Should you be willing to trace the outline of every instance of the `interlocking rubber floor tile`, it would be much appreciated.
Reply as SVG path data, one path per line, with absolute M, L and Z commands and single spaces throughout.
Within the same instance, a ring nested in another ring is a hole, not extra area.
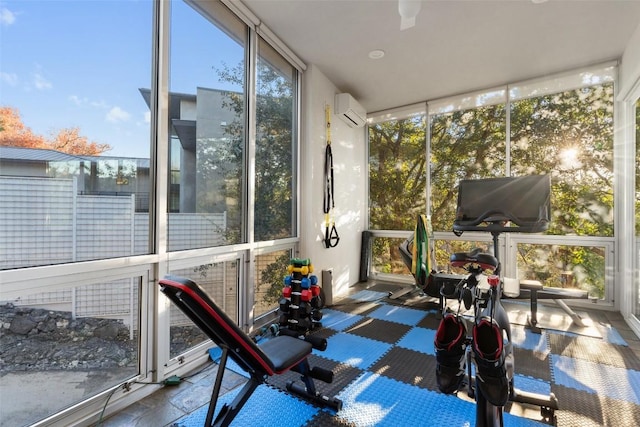
M 514 347 L 513 350 L 515 362 L 515 373 L 522 375 L 540 379 L 549 382 L 551 381 L 550 360 L 550 354 L 534 352 L 517 347 Z
M 380 306 L 378 309 L 370 313 L 369 317 L 375 318 L 392 322 L 400 323 L 413 326 L 420 322 L 426 315 L 424 311 L 415 309 L 407 308 L 399 306 L 385 305 Z
M 553 377 L 555 384 L 609 397 L 613 399 L 625 400 L 640 406 L 640 371 L 633 370 L 610 366 L 573 358 L 552 354 Z
M 436 371 L 436 361 L 435 356 L 431 356 L 424 353 L 400 347 L 394 347 L 373 365 L 368 369 L 370 371 L 404 383 L 431 390 L 437 391 L 438 389 L 435 373 Z
M 590 361 L 596 363 L 637 370 L 640 370 L 640 357 L 639 359 L 630 347 L 610 344 L 599 339 L 588 337 L 570 337 L 565 335 L 553 334 L 549 334 L 550 349 L 552 353 L 569 357 Z
M 418 327 L 414 327 L 396 344 L 397 346 L 413 350 L 435 356 L 434 343 L 436 331 L 431 329 L 426 329 Z
M 393 345 L 386 343 L 366 338 L 351 334 L 343 333 L 339 333 L 329 337 L 327 349 L 320 356 L 344 363 L 351 366 L 361 369 L 366 369 L 390 349 Z
M 366 372 L 339 395 L 345 404 L 343 410 L 337 413 L 337 417 L 358 426 L 376 426 L 380 427 L 393 426 L 470 426 L 475 424 L 475 404 L 458 398 L 452 395 L 446 395 L 393 380 L 377 374 Z M 512 426 L 541 426 L 545 424 L 524 418 L 517 417 L 504 413 L 505 425 Z
M 549 396 L 551 389 L 550 383 L 548 381 L 544 381 L 540 379 L 530 377 L 516 374 L 514 376 L 514 384 L 516 389 L 527 392 L 540 394 L 545 396 Z
M 341 311 L 329 309 L 324 309 L 323 314 L 322 323 L 324 328 L 330 328 L 338 331 L 342 331 L 347 328 L 354 324 L 362 319 L 362 316 L 343 312 Z
M 365 318 L 351 327 L 345 330 L 345 332 L 380 341 L 386 342 L 390 344 L 394 344 L 404 336 L 411 328 L 410 326 L 378 319 Z
M 532 332 L 531 330 L 519 325 L 512 325 L 511 329 L 512 331 L 512 343 L 517 347 L 542 353 L 549 353 L 548 347 L 547 332 L 543 331 L 539 334 Z
M 384 292 L 380 292 L 369 290 L 363 290 L 349 296 L 350 299 L 361 301 L 370 301 L 368 302 L 378 301 L 382 300 L 388 296 L 388 293 Z
M 267 385 L 260 385 L 249 398 L 243 408 L 236 416 L 231 424 L 232 427 L 266 426 L 297 427 L 303 425 L 319 412 L 318 408 L 291 395 Z M 208 408 L 205 406 L 174 423 L 174 427 L 202 427 L 206 418 Z M 225 403 L 229 404 L 238 393 L 241 387 L 234 390 L 220 397 L 216 406 L 215 417 Z
M 400 300 L 391 301 L 382 287 L 359 292 L 333 306 L 324 308 L 323 327 L 311 333 L 326 338 L 329 345 L 325 351 L 314 350 L 309 359 L 311 365 L 334 371 L 334 380 L 330 385 L 316 380 L 316 387 L 322 394 L 342 398 L 344 406 L 340 412 L 319 408 L 272 388 L 285 389 L 287 381 L 300 381 L 300 374 L 291 371 L 268 379 L 269 386 L 261 386 L 240 413 L 232 425 L 237 427 L 295 425 L 308 427 L 419 426 L 475 426 L 475 405 L 462 389 L 457 395 L 444 395 L 438 391 L 435 374 L 436 364 L 433 342 L 440 319 L 439 312 L 430 308 L 428 304 L 402 304 Z M 545 395 L 556 393 L 560 408 L 556 413 L 557 427 L 580 426 L 640 426 L 640 360 L 629 346 L 623 345 L 616 330 L 600 322 L 589 329 L 589 333 L 579 333 L 546 329 L 540 334 L 533 333 L 520 324 L 512 324 L 512 339 L 515 362 L 515 387 L 520 390 Z M 545 426 L 536 416 L 512 411 L 518 407 L 508 403 L 504 410 L 504 426 Z M 175 425 L 180 427 L 201 426 L 206 413 L 206 405 Z M 222 397 L 220 403 L 231 400 L 235 391 Z M 517 306 L 524 314 L 528 309 L 528 303 Z M 254 409 L 256 399 L 263 408 Z
M 616 426 L 640 426 L 640 406 L 636 405 L 631 402 L 608 398 L 608 397 L 553 384 L 552 389 L 558 400 L 560 410 L 556 411 L 558 426 Z

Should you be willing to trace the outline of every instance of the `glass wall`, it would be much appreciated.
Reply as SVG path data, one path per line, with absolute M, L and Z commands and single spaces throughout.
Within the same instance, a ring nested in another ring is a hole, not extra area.
M 118 257 L 149 253 L 150 129 L 150 112 L 140 88 L 150 88 L 152 2 L 91 2 L 3 1 L 2 42 L 2 98 L 0 102 L 0 171 L 0 269 L 21 268 Z
M 279 309 L 279 301 L 282 296 L 282 292 L 284 285 L 284 277 L 288 275 L 288 267 L 292 257 L 292 250 L 282 249 L 284 250 L 268 251 L 262 252 L 256 256 L 256 273 L 254 285 L 254 318 L 258 319 L 262 316 Z
M 173 251 L 233 244 L 246 241 L 244 219 L 246 182 L 244 172 L 246 157 L 246 75 L 245 56 L 247 31 L 246 26 L 221 5 L 212 2 L 206 10 L 196 9 L 185 1 L 171 2 L 171 37 L 169 113 L 170 156 L 171 178 L 168 198 L 171 202 L 168 229 L 169 250 Z
M 186 267 L 176 266 L 172 263 L 171 275 L 186 277 L 194 281 L 209 295 L 211 299 L 233 319 L 239 323 L 239 299 L 238 292 L 239 288 L 240 264 L 239 260 L 235 259 L 230 261 L 221 261 L 195 265 L 191 265 Z M 173 303 L 170 307 L 170 358 L 174 358 L 210 339 Z
M 27 278 L 21 285 L 0 279 L 0 322 L 3 326 L 0 341 L 0 417 L 3 425 L 29 425 L 145 373 L 141 336 L 147 334 L 141 314 L 149 272 L 128 273 L 125 269 L 86 274 L 88 267 L 74 277 L 70 266 L 65 272 L 62 265 L 88 261 L 108 263 L 117 258 L 149 254 L 149 194 L 152 183 L 150 175 L 150 112 L 142 90 L 151 86 L 152 1 L 117 1 L 77 2 L 73 1 L 3 1 L 0 34 L 2 41 L 2 69 L 0 81 L 0 270 L 16 270 Z M 34 270 L 60 275 L 56 280 L 43 273 L 32 276 Z
M 635 295 L 636 299 L 635 304 L 635 315 L 640 319 L 640 99 L 637 99 L 635 106 L 635 127 L 636 131 L 635 140 L 635 151 L 636 155 L 635 168 L 636 173 L 635 176 L 635 234 L 636 238 L 635 257 L 635 271 L 634 278 L 636 285 L 636 290 Z
M 295 236 L 295 184 L 296 132 L 297 98 L 296 100 L 297 72 L 289 63 L 261 38 L 258 39 L 258 56 L 256 78 L 256 118 L 254 232 L 256 241 L 271 240 Z
M 457 194 L 457 185 L 460 179 L 475 179 L 506 176 L 506 116 L 505 103 L 490 105 L 475 108 L 466 108 L 455 111 L 430 114 L 430 147 L 431 159 L 430 166 L 431 188 L 431 216 L 434 231 L 451 231 L 455 217 Z
M 121 279 L 60 288 L 40 293 L 20 293 L 0 304 L 0 323 L 10 326 L 2 328 L 0 358 L 0 417 L 3 425 L 20 426 L 29 425 L 106 390 L 138 375 L 140 371 L 140 337 L 141 327 L 139 313 L 142 277 L 131 277 Z
M 2 45 L 0 131 L 0 323 L 4 326 L 0 341 L 0 395 L 16 396 L 11 402 L 0 398 L 0 418 L 9 425 L 75 425 L 78 419 L 97 421 L 101 410 L 141 394 L 132 393 L 175 374 L 180 375 L 209 348 L 208 338 L 165 298 L 158 296 L 157 281 L 167 273 L 192 278 L 243 328 L 250 329 L 254 304 L 262 315 L 278 306 L 259 290 L 271 286 L 280 269 L 272 263 L 290 257 L 297 242 L 296 183 L 299 105 L 299 60 L 270 44 L 278 45 L 278 38 L 261 39 L 246 17 L 237 17 L 218 1 L 3 1 L 0 26 Z M 258 247 L 268 247 L 272 254 L 260 252 Z
M 612 238 L 614 229 L 613 212 L 613 96 L 613 82 L 516 100 L 511 103 L 511 173 L 515 176 L 530 174 L 550 174 L 552 179 L 552 218 L 547 234 L 571 236 L 588 236 Z M 520 277 L 540 280 L 548 286 L 575 287 L 588 290 L 592 297 L 605 298 L 605 258 L 607 253 L 601 245 L 569 246 L 563 245 L 539 246 L 534 250 L 526 244 L 518 247 L 518 273 Z
M 369 228 L 373 230 L 413 230 L 418 215 L 426 211 L 426 132 L 424 111 L 415 111 L 398 118 L 376 121 L 369 126 Z M 372 250 L 371 267 L 373 273 L 407 274 L 408 270 L 404 264 L 398 248 L 405 238 L 389 237 L 375 237 L 371 243 Z
M 605 65 L 591 69 L 464 95 L 428 102 L 428 143 L 411 139 L 412 134 L 403 128 L 404 120 L 375 121 L 370 125 L 369 146 L 370 230 L 413 230 L 415 213 L 429 213 L 436 238 L 435 256 L 438 269 L 447 270 L 450 253 L 470 249 L 486 238 L 480 233 L 465 232 L 461 239 L 451 233 L 455 216 L 458 182 L 463 179 L 549 174 L 552 181 L 552 222 L 546 236 L 566 236 L 571 238 L 558 243 L 551 237 L 533 242 L 520 236 L 500 236 L 500 245 L 511 253 L 501 258 L 515 261 L 505 266 L 508 274 L 516 277 L 539 280 L 548 286 L 577 288 L 589 291 L 591 296 L 610 302 L 614 295 L 610 288 L 614 263 L 611 253 L 614 226 L 613 195 L 613 118 L 615 65 Z M 374 273 L 407 273 L 405 264 L 395 251 L 402 239 L 386 236 L 374 239 L 371 265 Z M 414 183 L 423 184 L 427 184 L 428 211 L 413 202 L 425 200 L 412 193 Z M 417 157 L 418 151 L 429 152 L 429 179 L 412 174 L 423 170 Z M 404 142 L 416 141 L 415 152 L 405 158 L 406 149 L 399 136 L 405 137 Z

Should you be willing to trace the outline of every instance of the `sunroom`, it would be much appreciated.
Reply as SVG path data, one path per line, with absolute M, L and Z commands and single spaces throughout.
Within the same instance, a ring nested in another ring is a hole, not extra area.
M 538 282 L 560 295 L 578 290 L 584 298 L 538 300 L 540 332 L 511 320 L 528 339 L 545 338 L 549 366 L 574 360 L 552 352 L 566 340 L 546 332 L 565 325 L 564 335 L 610 342 L 635 361 L 640 356 L 640 98 L 640 1 L 495 1 L 151 0 L 26 2 L 6 0 L 0 6 L 2 45 L 0 123 L 0 425 L 117 425 L 118 414 L 212 364 L 212 341 L 160 291 L 159 281 L 170 274 L 195 280 L 243 331 L 252 337 L 279 320 L 283 287 L 293 259 L 306 261 L 323 289 L 325 327 L 343 313 L 338 307 L 345 297 L 378 295 L 377 304 L 417 311 L 434 299 L 422 292 L 400 249 L 423 214 L 431 228 L 432 270 L 451 274 L 450 254 L 478 248 L 499 252 L 504 277 Z M 480 231 L 453 232 L 460 181 L 541 175 L 550 177 L 549 225 L 543 232 L 492 234 Z M 630 396 L 614 398 L 595 386 L 586 393 L 605 403 L 618 402 L 631 412 L 640 407 L 640 369 L 626 360 Z M 353 425 L 394 425 L 400 418 L 390 409 L 365 422 L 336 412 L 331 422 Z M 519 299 L 510 306 L 531 322 L 531 299 Z M 412 332 L 391 320 L 381 319 L 400 340 Z M 540 421 L 534 416 L 512 413 L 511 423 Z M 354 302 L 363 329 L 372 315 Z M 421 327 L 432 353 L 435 328 Z M 614 425 L 605 415 L 579 422 Z M 435 375 L 428 367 L 412 380 Z M 255 418 L 249 425 L 271 423 L 268 418 Z M 571 425 L 567 417 L 558 416 L 556 425 Z M 173 420 L 187 425 L 185 410 Z M 328 336 L 329 351 L 341 343 Z M 345 404 L 345 415 L 359 411 Z M 293 425 L 315 425 L 303 419 Z

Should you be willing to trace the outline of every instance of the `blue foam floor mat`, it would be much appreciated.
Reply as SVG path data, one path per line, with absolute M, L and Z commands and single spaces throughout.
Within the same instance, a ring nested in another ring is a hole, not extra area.
M 366 372 L 337 396 L 343 400 L 344 408 L 335 417 L 357 426 L 419 426 L 423 425 L 462 426 L 468 426 L 475 423 L 475 404 L 453 396 L 419 388 L 372 373 Z M 505 414 L 505 425 L 512 426 L 542 426 L 546 424 L 524 418 Z
M 327 349 L 321 353 L 314 349 L 314 353 L 326 358 L 358 368 L 365 369 L 371 365 L 393 346 L 383 342 L 341 332 L 328 338 L 328 342 Z
M 260 385 L 249 398 L 245 405 L 232 422 L 230 426 L 237 427 L 260 426 L 299 427 L 307 422 L 318 412 L 317 408 L 286 393 L 266 385 Z M 174 427 L 202 427 L 206 419 L 208 408 L 205 406 L 174 423 Z M 216 406 L 215 418 L 223 404 L 230 403 L 237 395 L 241 387 L 239 387 L 220 397 Z
M 360 302 L 375 302 L 365 315 L 340 311 L 338 307 L 324 309 L 322 334 L 328 338 L 326 351 L 313 350 L 313 358 L 334 371 L 339 385 L 332 394 L 343 401 L 343 408 L 338 412 L 320 408 L 269 385 L 261 385 L 235 419 L 231 426 L 310 426 L 340 425 L 352 427 L 371 426 L 420 426 L 424 425 L 471 426 L 475 424 L 476 404 L 463 396 L 441 394 L 435 384 L 435 352 L 433 347 L 438 315 L 432 310 L 422 310 L 385 302 L 381 292 L 360 291 L 350 299 Z M 553 353 L 548 330 L 538 335 L 519 325 L 512 325 L 512 342 L 518 353 L 514 383 L 516 389 L 548 396 L 557 387 L 581 393 L 588 393 L 622 402 L 627 406 L 616 406 L 615 411 L 630 410 L 629 414 L 617 414 L 635 425 L 640 413 L 640 371 L 601 364 Z M 545 426 L 544 420 L 531 415 L 535 409 L 526 416 L 504 412 L 504 426 Z M 561 401 L 558 419 L 565 421 L 559 427 L 574 425 L 566 420 L 579 419 L 584 422 L 586 415 L 569 401 Z M 607 355 L 623 343 L 616 329 L 611 329 L 598 341 Z M 176 422 L 175 427 L 201 426 L 208 410 L 206 406 Z M 225 402 L 231 402 L 237 389 L 219 398 L 218 408 Z M 347 365 L 354 375 L 343 381 L 339 380 Z M 613 418 L 604 413 L 598 418 L 594 416 L 593 421 L 597 426 L 600 420 Z M 228 368 L 243 373 L 233 361 L 229 359 Z M 554 351 L 564 352 L 564 347 L 554 340 Z M 394 323 L 402 333 L 390 334 Z M 299 379 L 299 374 L 287 373 L 295 380 Z M 601 411 L 614 410 L 602 404 Z M 568 333 L 566 340 L 574 339 Z

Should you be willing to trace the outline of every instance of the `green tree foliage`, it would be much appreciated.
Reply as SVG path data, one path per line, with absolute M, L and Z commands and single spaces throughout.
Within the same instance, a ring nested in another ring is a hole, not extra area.
M 293 236 L 293 185 L 294 125 L 293 121 L 294 115 L 293 83 L 291 79 L 284 76 L 276 69 L 270 66 L 264 61 L 259 61 L 256 96 L 257 108 L 256 118 L 257 134 L 256 138 L 255 197 L 255 220 L 254 231 L 256 240 L 268 240 Z
M 613 237 L 613 84 L 606 84 L 519 101 L 512 104 L 511 119 L 511 165 L 512 175 L 539 174 L 552 174 L 552 201 L 553 217 L 548 234 L 598 236 Z
M 288 251 L 284 251 L 281 255 L 277 256 L 274 261 L 268 264 L 260 273 L 260 289 L 266 289 L 264 294 L 261 299 L 261 303 L 277 303 L 282 296 L 282 291 L 284 284 L 284 278 L 289 274 L 287 269 L 291 260 L 291 255 Z
M 264 61 L 259 61 L 257 69 L 256 110 L 255 179 L 255 219 L 254 226 L 255 240 L 266 240 L 289 237 L 293 234 L 293 166 L 294 150 L 293 123 L 294 113 L 293 82 Z M 220 169 L 227 170 L 226 186 L 223 191 L 225 199 L 242 200 L 245 178 L 242 174 L 246 147 L 245 126 L 245 98 L 242 93 L 226 92 L 221 108 L 229 109 L 235 113 L 235 119 L 225 127 L 225 131 L 228 141 L 222 149 L 210 154 L 210 162 Z M 238 85 L 242 85 L 244 76 L 244 65 L 240 64 L 234 68 L 224 67 L 218 71 L 220 79 Z M 240 206 L 228 206 L 232 211 L 231 217 L 240 219 Z M 239 225 L 230 229 L 241 230 Z
M 397 230 L 413 229 L 418 214 L 424 213 L 426 192 L 426 136 L 423 116 L 375 124 L 369 128 L 369 162 L 370 204 L 369 209 L 370 227 L 374 229 Z M 372 241 L 372 256 L 376 263 L 378 271 L 388 273 L 401 273 L 407 271 L 401 260 L 398 248 L 398 239 L 385 239 L 379 238 Z
M 457 199 L 457 185 L 460 180 L 506 176 L 508 169 L 511 176 L 535 174 L 550 174 L 552 179 L 552 223 L 546 234 L 609 237 L 613 237 L 613 84 L 605 84 L 516 101 L 509 106 L 510 151 L 507 153 L 507 117 L 505 104 L 477 108 L 432 116 L 430 123 L 431 220 L 435 231 L 450 231 L 453 223 Z M 370 134 L 370 195 L 372 228 L 412 230 L 417 213 L 424 212 L 411 190 L 421 179 L 421 175 L 409 175 L 408 171 L 424 170 L 421 141 L 410 144 L 411 139 L 400 139 L 396 136 L 404 131 L 405 121 L 399 120 L 375 125 Z M 518 267 L 529 277 L 542 280 L 548 285 L 563 286 L 577 284 L 599 296 L 603 296 L 604 282 L 604 249 L 592 246 L 550 245 L 518 245 Z M 385 249 L 379 249 L 381 257 L 391 266 L 393 256 L 382 255 Z M 448 254 L 437 254 L 436 259 L 448 259 Z M 450 245 L 439 245 L 440 251 L 451 249 Z M 412 150 L 409 156 L 403 150 Z
M 435 231 L 451 231 L 454 219 L 457 202 L 457 183 L 463 179 L 476 179 L 506 175 L 506 117 L 504 105 L 495 105 L 434 116 L 431 120 L 431 214 L 432 224 Z
M 369 167 L 370 201 L 369 214 L 371 228 L 395 230 L 412 229 L 417 215 L 425 212 L 426 182 L 426 143 L 424 117 L 414 117 L 406 119 L 375 124 L 369 128 Z

